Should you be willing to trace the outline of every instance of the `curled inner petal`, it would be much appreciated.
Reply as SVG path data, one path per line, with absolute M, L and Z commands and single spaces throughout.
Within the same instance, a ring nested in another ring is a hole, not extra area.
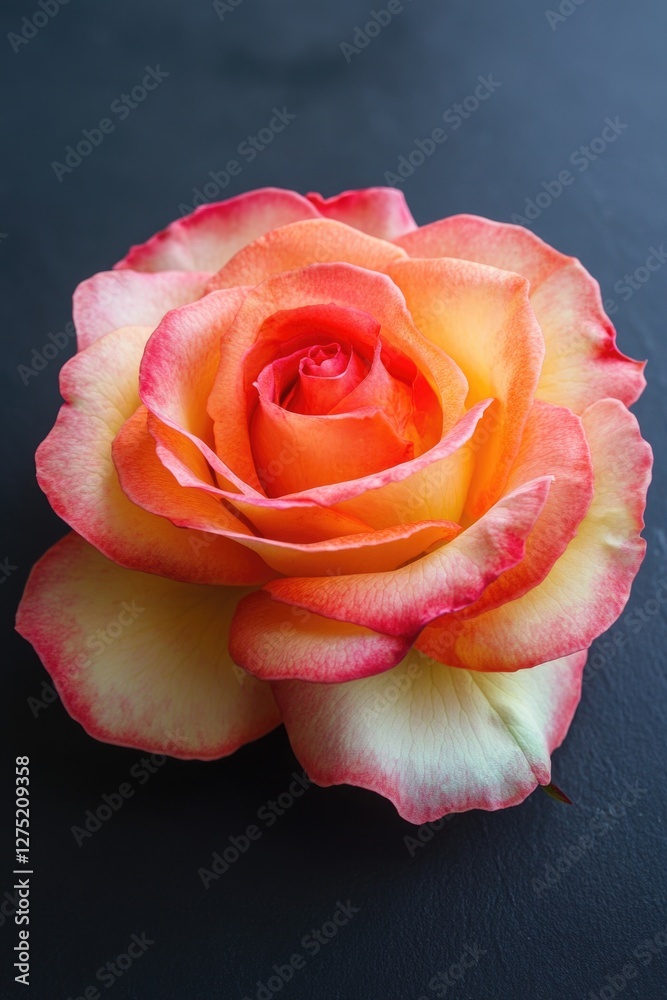
M 329 304 L 279 311 L 264 322 L 255 346 L 244 357 L 250 443 L 258 477 L 267 495 L 275 497 L 333 483 L 357 479 L 409 461 L 436 445 L 442 430 L 442 412 L 435 395 L 414 362 L 380 337 L 381 325 L 368 313 Z M 297 455 L 297 461 L 282 462 L 281 454 Z

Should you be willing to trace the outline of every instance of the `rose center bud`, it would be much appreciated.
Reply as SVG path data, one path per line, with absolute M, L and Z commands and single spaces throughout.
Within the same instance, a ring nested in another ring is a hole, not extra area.
M 273 323 L 269 343 L 276 345 L 275 355 L 257 370 L 249 400 L 249 427 L 252 450 L 259 478 L 268 496 L 275 497 L 333 483 L 350 481 L 407 462 L 434 445 L 438 439 L 443 417 L 431 388 L 412 360 L 384 341 L 379 325 L 370 314 L 329 306 L 294 310 L 292 329 L 283 316 L 278 322 L 282 335 L 280 344 Z M 308 324 L 303 313 L 312 314 L 313 324 Z M 257 359 L 265 361 L 266 348 Z

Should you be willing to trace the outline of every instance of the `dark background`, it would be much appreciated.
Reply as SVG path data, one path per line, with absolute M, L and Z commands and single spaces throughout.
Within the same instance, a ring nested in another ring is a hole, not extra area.
M 667 996 L 667 949 L 640 950 L 667 926 L 665 843 L 665 604 L 664 466 L 665 404 L 664 336 L 667 265 L 629 296 L 614 287 L 667 238 L 665 10 L 664 0 L 586 0 L 551 27 L 542 1 L 411 3 L 349 64 L 340 48 L 369 17 L 370 0 L 335 2 L 246 0 L 221 20 L 208 0 L 71 1 L 15 53 L 6 37 L 39 9 L 35 0 L 3 4 L 2 79 L 5 98 L 0 263 L 5 359 L 2 376 L 2 463 L 6 483 L 0 555 L 12 568 L 0 591 L 6 638 L 1 767 L 7 790 L 0 816 L 7 837 L 0 877 L 0 995 L 56 1000 L 83 995 L 99 967 L 125 950 L 133 932 L 155 942 L 110 989 L 112 999 L 240 1000 L 300 950 L 301 939 L 349 899 L 360 911 L 278 994 L 288 1000 L 436 997 L 428 982 L 460 961 L 466 947 L 482 952 L 476 965 L 439 996 L 512 1000 Z M 94 742 L 57 703 L 35 707 L 47 676 L 30 647 L 12 631 L 14 612 L 31 565 L 65 531 L 34 482 L 33 453 L 57 416 L 58 371 L 72 344 L 26 385 L 17 370 L 69 321 L 73 287 L 178 216 L 180 206 L 236 153 L 238 145 L 284 105 L 297 119 L 230 184 L 223 197 L 268 184 L 326 193 L 384 183 L 384 175 L 489 73 L 501 85 L 403 186 L 419 224 L 465 210 L 506 221 L 519 212 L 616 116 L 629 127 L 532 223 L 535 231 L 561 250 L 578 256 L 600 281 L 625 352 L 650 359 L 647 391 L 635 410 L 659 460 L 647 514 L 648 555 L 615 633 L 630 637 L 623 649 L 598 640 L 571 733 L 554 758 L 554 779 L 576 803 L 568 808 L 538 790 L 524 805 L 496 813 L 475 812 L 455 817 L 411 855 L 403 838 L 416 832 L 386 800 L 358 788 L 311 789 L 206 891 L 197 871 L 256 819 L 257 809 L 287 789 L 297 765 L 282 730 L 214 764 L 168 761 L 80 848 L 70 830 L 125 780 L 142 754 Z M 10 918 L 12 810 L 9 780 L 18 754 L 31 756 L 33 867 L 31 906 L 32 986 L 17 987 L 11 965 L 17 929 Z M 110 104 L 156 64 L 170 75 L 81 165 L 58 181 L 50 164 L 108 113 Z M 578 860 L 567 850 L 588 833 L 593 843 Z M 625 812 L 615 808 L 628 783 L 638 791 Z M 630 961 L 637 973 L 627 980 L 621 970 Z

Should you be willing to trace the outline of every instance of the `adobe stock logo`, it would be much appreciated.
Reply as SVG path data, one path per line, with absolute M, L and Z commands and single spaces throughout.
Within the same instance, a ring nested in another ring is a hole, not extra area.
M 21 364 L 17 365 L 17 371 L 24 385 L 27 386 L 31 377 L 36 377 L 47 367 L 50 361 L 55 359 L 61 351 L 67 348 L 70 342 L 76 339 L 76 331 L 73 323 L 69 320 L 63 331 L 51 332 L 47 335 L 48 339 L 40 348 L 33 348 L 31 353 L 30 364 Z
M 618 115 L 613 118 L 606 117 L 601 133 L 571 152 L 568 162 L 573 167 L 577 169 L 577 174 L 568 169 L 561 169 L 557 175 L 548 180 L 542 180 L 540 189 L 532 198 L 526 197 L 522 213 L 512 213 L 509 219 L 512 223 L 528 227 L 535 221 L 562 195 L 566 188 L 575 183 L 577 176 L 585 172 L 592 164 L 598 160 L 629 126 L 629 123 L 623 123 Z
M 21 30 L 19 34 L 12 32 L 8 33 L 7 38 L 14 52 L 18 53 L 23 45 L 25 45 L 37 35 L 40 29 L 44 27 L 58 14 L 60 7 L 66 5 L 71 0 L 38 0 L 39 10 L 35 11 L 30 17 L 24 16 L 21 22 Z
M 115 131 L 116 123 L 106 115 L 98 121 L 96 127 L 81 129 L 81 138 L 65 148 L 63 162 L 56 160 L 51 161 L 51 167 L 59 183 L 62 183 L 65 175 L 70 174 L 104 141 L 105 137 Z M 154 67 L 146 66 L 144 78 L 132 88 L 129 93 L 123 93 L 109 104 L 109 112 L 121 121 L 125 120 L 131 113 L 145 101 L 149 93 L 157 89 L 163 81 L 170 76 L 170 72 L 162 70 L 159 63 Z
M 375 38 L 390 24 L 394 17 L 402 13 L 405 9 L 401 0 L 389 0 L 386 7 L 379 10 L 371 10 L 369 21 L 363 27 L 356 25 L 352 43 L 342 41 L 339 46 L 348 66 L 351 62 L 353 55 L 358 55 L 370 45 L 371 41 Z
M 548 9 L 544 12 L 548 23 L 552 31 L 555 31 L 559 24 L 564 22 L 587 0 L 561 0 L 558 10 Z

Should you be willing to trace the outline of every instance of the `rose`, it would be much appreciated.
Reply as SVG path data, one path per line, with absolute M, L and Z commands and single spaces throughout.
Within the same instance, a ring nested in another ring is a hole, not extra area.
M 347 782 L 380 791 L 416 824 L 471 807 L 493 809 L 518 802 L 550 777 L 550 753 L 564 738 L 578 701 L 586 649 L 620 615 L 645 549 L 639 534 L 652 456 L 628 407 L 643 391 L 643 365 L 620 355 L 595 282 L 574 258 L 565 257 L 522 228 L 462 215 L 417 229 L 399 191 L 373 188 L 328 199 L 267 189 L 201 208 L 134 249 L 112 271 L 97 274 L 76 289 L 74 309 L 79 351 L 61 371 L 64 407 L 37 455 L 39 481 L 56 512 L 74 528 L 33 569 L 19 612 L 18 627 L 37 649 L 70 713 L 99 739 L 185 758 L 217 758 L 284 722 L 296 754 L 311 778 L 322 785 Z

